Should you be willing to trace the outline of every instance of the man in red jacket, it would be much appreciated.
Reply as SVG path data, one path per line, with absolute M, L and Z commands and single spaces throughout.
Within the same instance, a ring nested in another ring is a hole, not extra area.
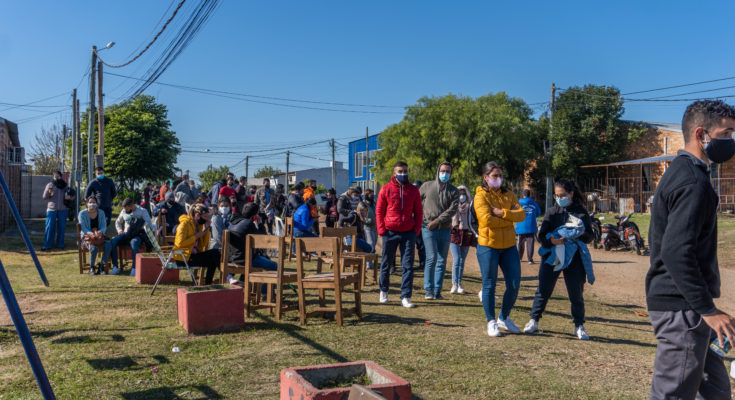
M 399 161 L 394 164 L 393 176 L 388 184 L 382 187 L 379 193 L 376 209 L 376 219 L 379 236 L 382 236 L 382 244 L 383 250 L 381 262 L 379 283 L 380 289 L 380 303 L 388 303 L 389 275 L 390 263 L 395 257 L 396 249 L 400 247 L 402 268 L 401 300 L 404 307 L 409 308 L 415 307 L 410 300 L 412 293 L 414 253 L 414 246 L 416 237 L 421 230 L 423 212 L 419 190 L 409 182 L 407 173 L 408 167 L 405 162 Z

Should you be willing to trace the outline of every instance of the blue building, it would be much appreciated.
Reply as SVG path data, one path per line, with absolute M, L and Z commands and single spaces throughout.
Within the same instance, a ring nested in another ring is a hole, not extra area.
M 375 134 L 364 139 L 361 139 L 350 142 L 348 146 L 349 154 L 349 182 L 350 186 L 359 186 L 363 188 L 370 188 L 377 191 L 377 185 L 374 179 L 374 174 L 369 170 L 374 164 L 374 157 L 376 152 L 380 149 L 378 140 L 379 134 Z M 369 147 L 369 155 L 367 152 Z

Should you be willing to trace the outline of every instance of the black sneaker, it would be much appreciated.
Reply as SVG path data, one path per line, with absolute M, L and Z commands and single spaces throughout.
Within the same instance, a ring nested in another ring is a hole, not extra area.
M 445 298 L 439 294 L 435 294 L 434 296 L 434 300 L 445 300 Z
M 90 265 L 89 272 L 88 272 L 90 276 L 96 275 L 95 274 L 95 270 L 94 266 Z

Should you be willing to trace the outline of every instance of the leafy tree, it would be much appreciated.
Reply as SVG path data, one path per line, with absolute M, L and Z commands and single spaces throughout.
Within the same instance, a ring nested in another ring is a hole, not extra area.
M 279 169 L 277 169 L 271 166 L 267 165 L 260 168 L 255 172 L 254 177 L 257 178 L 268 178 L 274 175 L 281 174 L 284 172 Z
M 522 99 L 509 97 L 504 91 L 475 98 L 450 95 L 439 97 L 424 97 L 416 104 L 409 107 L 402 121 L 389 127 L 380 135 L 381 151 L 376 153 L 374 170 L 378 181 L 384 184 L 391 178 L 393 164 L 400 159 L 409 163 L 410 180 L 419 179 L 425 181 L 436 177 L 438 165 L 445 160 L 453 164 L 453 181 L 455 185 L 464 184 L 472 189 L 479 183 L 483 164 L 489 161 L 495 161 L 502 165 L 507 179 L 522 179 L 524 171 L 542 154 L 542 132 L 538 123 L 531 119 L 532 111 Z
M 203 189 L 209 190 L 213 185 L 216 182 L 226 178 L 226 176 L 229 171 L 229 166 L 220 166 L 215 168 L 210 164 L 206 170 L 199 173 L 198 176 L 201 183 Z
M 625 127 L 621 120 L 624 109 L 619 89 L 611 86 L 600 86 L 588 84 L 583 87 L 572 87 L 562 92 L 557 98 L 553 115 L 551 136 L 553 155 L 553 169 L 556 176 L 562 177 L 574 177 L 580 174 L 594 174 L 600 172 L 593 169 L 579 169 L 581 165 L 598 164 L 620 161 L 626 145 L 639 139 L 643 135 L 645 130 L 638 126 Z
M 41 128 L 41 132 L 36 134 L 30 148 L 34 164 L 33 169 L 33 173 L 39 175 L 51 175 L 56 171 L 61 169 L 62 155 L 62 151 L 64 143 L 63 132 L 57 125 L 53 125 L 50 129 Z
M 180 149 L 180 143 L 174 132 L 170 128 L 171 124 L 167 117 L 167 109 L 165 105 L 156 103 L 154 96 L 139 95 L 130 102 L 110 105 L 105 108 L 105 172 L 123 186 L 132 189 L 138 183 L 146 181 L 162 181 L 175 175 L 176 170 L 175 165 Z M 86 171 L 86 136 L 82 149 L 82 166 Z M 81 127 L 84 132 L 88 128 L 88 113 L 83 113 Z M 97 135 L 95 133 L 94 138 L 96 150 Z M 71 141 L 67 141 L 70 150 Z

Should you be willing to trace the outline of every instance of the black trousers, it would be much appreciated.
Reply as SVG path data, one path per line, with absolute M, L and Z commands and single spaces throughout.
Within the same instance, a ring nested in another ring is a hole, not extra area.
M 569 266 L 563 270 L 555 272 L 553 267 L 545 263 L 545 258 L 541 263 L 539 267 L 539 285 L 535 294 L 532 309 L 530 314 L 531 318 L 537 321 L 540 319 L 553 292 L 559 275 L 563 272 L 569 298 L 571 305 L 571 312 L 575 326 L 583 325 L 585 321 L 585 311 L 583 295 L 583 288 L 586 278 L 586 273 L 578 251 Z
M 533 261 L 533 257 L 535 240 L 535 234 L 522 234 L 518 235 L 517 234 L 518 240 L 517 246 L 520 258 L 522 259 L 524 251 L 525 249 L 526 253 L 527 261 Z
M 196 254 L 191 254 L 187 264 L 190 266 L 197 266 L 203 269 L 206 268 L 205 283 L 208 285 L 212 283 L 215 272 L 218 270 L 220 264 L 221 254 L 219 249 L 212 249 Z M 177 261 L 178 265 L 182 266 L 185 264 L 181 261 Z
M 418 253 L 419 263 L 418 269 L 419 271 L 423 271 L 425 269 L 426 255 L 425 247 L 422 234 L 418 234 L 417 236 L 416 234 L 416 248 Z

